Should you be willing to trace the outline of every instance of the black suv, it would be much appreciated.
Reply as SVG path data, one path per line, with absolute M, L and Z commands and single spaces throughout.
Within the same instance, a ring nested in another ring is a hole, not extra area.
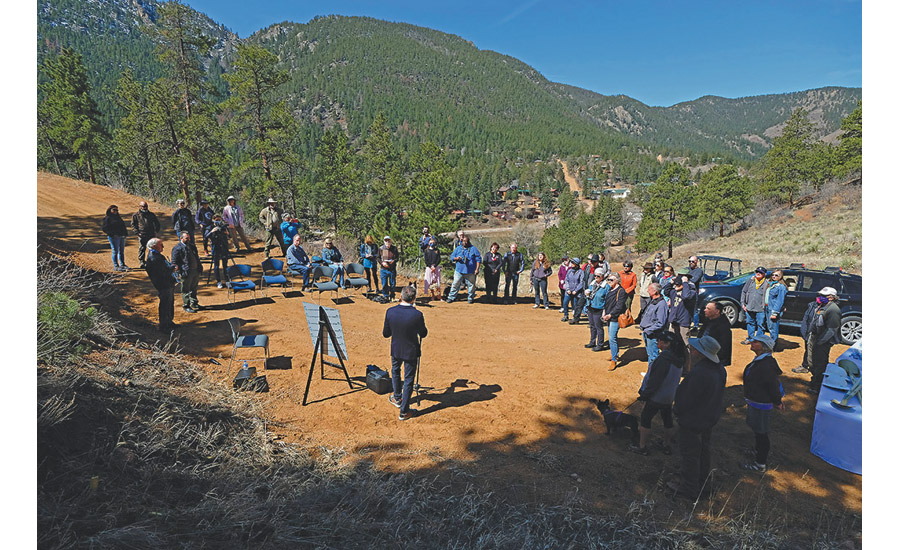
M 862 337 L 862 285 L 861 276 L 843 272 L 840 268 L 828 267 L 823 270 L 806 269 L 802 264 L 792 264 L 787 268 L 780 268 L 784 275 L 783 281 L 788 289 L 785 300 L 785 308 L 781 323 L 782 326 L 799 327 L 808 304 L 816 299 L 818 291 L 825 287 L 833 287 L 838 293 L 841 316 L 840 334 L 844 344 L 852 345 Z M 732 326 L 745 321 L 745 315 L 740 305 L 740 298 L 743 285 L 754 273 L 746 273 L 717 282 L 702 282 L 699 293 L 699 306 L 701 314 L 706 303 L 712 301 L 721 303 L 724 313 Z M 767 276 L 776 270 L 771 269 Z

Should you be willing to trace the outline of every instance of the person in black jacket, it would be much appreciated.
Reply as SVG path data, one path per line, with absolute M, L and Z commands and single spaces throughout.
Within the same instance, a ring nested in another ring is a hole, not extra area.
M 764 473 L 767 469 L 767 458 L 770 448 L 769 432 L 771 411 L 775 408 L 784 410 L 782 387 L 779 378 L 782 372 L 772 353 L 775 344 L 771 337 L 764 335 L 757 335 L 751 341 L 750 348 L 756 356 L 743 371 L 743 381 L 744 395 L 747 406 L 746 422 L 755 434 L 756 461 L 742 465 L 744 469 Z
M 671 454 L 671 447 L 674 437 L 674 425 L 672 417 L 672 405 L 682 374 L 683 360 L 668 349 L 676 337 L 672 332 L 662 331 L 656 340 L 659 351 L 643 379 L 639 394 L 639 400 L 644 401 L 644 406 L 641 414 L 639 430 L 640 440 L 639 447 L 631 446 L 632 451 L 644 455 L 650 454 L 647 445 L 650 438 L 652 418 L 659 412 L 665 429 L 662 450 L 664 454 Z
M 608 366 L 608 370 L 612 371 L 616 369 L 619 349 L 618 350 L 617 336 L 619 328 L 619 316 L 625 312 L 625 307 L 626 293 L 620 284 L 621 279 L 619 273 L 610 273 L 607 278 L 609 289 L 607 294 L 602 318 L 608 325 L 609 343 L 611 354 L 611 359 Z
M 205 235 L 209 242 L 211 247 L 212 263 L 214 273 L 217 283 L 217 288 L 224 289 L 223 280 L 228 281 L 227 268 L 227 263 L 229 256 L 229 241 L 228 226 L 223 220 L 221 214 L 215 213 L 212 219 L 213 223 L 206 231 Z
M 676 391 L 673 410 L 679 425 L 678 442 L 682 460 L 680 483 L 673 480 L 667 485 L 679 496 L 697 499 L 710 471 L 711 453 L 711 429 L 718 421 L 722 413 L 724 392 L 727 375 L 724 367 L 719 364 L 717 354 L 720 346 L 715 339 L 708 335 L 701 338 L 691 338 L 688 343 L 692 369 L 687 373 Z
M 145 264 L 145 268 L 152 283 L 159 295 L 159 329 L 164 332 L 169 332 L 175 328 L 174 317 L 174 291 L 175 279 L 173 273 L 173 267 L 162 254 L 164 246 L 162 241 L 157 238 L 152 238 L 146 243 L 150 250 Z
M 141 268 L 146 268 L 146 255 L 148 244 L 151 239 L 156 238 L 161 228 L 160 224 L 155 214 L 149 211 L 148 204 L 144 201 L 139 201 L 139 209 L 132 217 L 131 225 L 135 233 L 139 238 L 139 259 Z
M 176 233 L 176 236 L 180 239 L 182 232 L 188 232 L 191 236 L 192 242 L 193 240 L 195 229 L 195 221 L 194 214 L 186 206 L 186 202 L 183 198 L 176 201 L 176 209 L 173 213 L 172 217 L 173 227 Z
M 111 248 L 111 254 L 114 267 L 114 271 L 126 271 L 130 268 L 125 264 L 124 252 L 125 240 L 128 233 L 124 220 L 120 216 L 117 205 L 110 205 L 106 211 L 106 214 L 102 221 L 101 228 L 104 233 L 108 236 Z
M 490 250 L 485 255 L 483 259 L 485 286 L 485 292 L 488 303 L 497 303 L 498 297 L 498 291 L 500 276 L 500 272 L 503 266 L 504 257 L 499 254 L 499 244 L 495 242 L 490 245 Z
M 511 299 L 512 303 L 516 303 L 519 276 L 523 272 L 525 267 L 523 255 L 517 249 L 517 243 L 510 243 L 510 251 L 505 254 L 503 258 L 503 270 L 505 278 L 505 286 L 503 303 L 509 303 L 510 293 L 510 288 L 512 285 L 512 295 Z
M 182 288 L 181 292 L 184 312 L 195 313 L 201 309 L 197 296 L 197 290 L 201 273 L 203 269 L 196 246 L 193 242 L 191 234 L 186 231 L 182 231 L 180 241 L 172 250 L 171 259 L 175 272 L 180 279 Z
M 203 238 L 204 253 L 208 256 L 210 255 L 209 244 L 207 236 L 207 231 L 212 227 L 214 212 L 209 205 L 210 204 L 208 200 L 204 199 L 200 201 L 200 207 L 195 216 L 195 220 Z
M 390 403 L 400 409 L 399 420 L 408 420 L 411 416 L 409 403 L 421 352 L 421 338 L 426 337 L 428 333 L 422 312 L 414 308 L 417 290 L 414 286 L 405 286 L 400 293 L 401 303 L 386 310 L 383 332 L 383 338 L 391 338 L 391 352 L 393 392 L 389 397 Z M 402 392 L 400 373 L 403 365 Z
M 723 315 L 721 303 L 715 302 L 708 302 L 704 308 L 704 314 L 705 320 L 702 324 L 698 336 L 699 337 L 706 335 L 712 336 L 720 345 L 720 349 L 718 355 L 721 365 L 726 366 L 731 365 L 732 348 L 732 339 L 731 326 L 727 318 Z

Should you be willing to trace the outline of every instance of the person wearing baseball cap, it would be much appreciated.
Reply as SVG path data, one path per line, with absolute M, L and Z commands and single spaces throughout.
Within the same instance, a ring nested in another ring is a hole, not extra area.
M 702 486 L 710 471 L 711 453 L 711 432 L 721 415 L 727 374 L 724 367 L 719 363 L 717 355 L 720 346 L 716 340 L 710 336 L 704 336 L 700 338 L 690 338 L 688 343 L 691 367 L 676 390 L 673 409 L 678 423 L 678 444 L 682 459 L 680 482 L 673 480 L 668 483 L 668 487 L 674 490 L 676 495 L 695 500 L 699 497 Z
M 817 394 L 820 390 L 832 346 L 841 342 L 840 331 L 841 312 L 837 303 L 838 299 L 837 291 L 831 287 L 824 287 L 818 292 L 816 308 L 809 326 L 808 345 L 810 349 L 810 360 L 812 377 L 807 391 Z
M 748 336 L 741 344 L 748 345 L 754 336 L 765 334 L 765 300 L 768 290 L 767 271 L 765 267 L 760 266 L 755 269 L 754 276 L 749 278 L 742 288 L 741 297 L 741 307 L 745 313 Z
M 761 473 L 767 471 L 767 457 L 770 449 L 769 432 L 771 412 L 775 408 L 784 411 L 783 390 L 779 378 L 782 372 L 772 353 L 776 342 L 768 335 L 758 335 L 753 337 L 749 347 L 756 357 L 744 368 L 743 377 L 744 398 L 747 405 L 746 422 L 755 434 L 755 447 L 756 455 L 754 461 L 743 465 L 744 469 Z
M 648 290 L 650 283 L 654 282 L 658 282 L 653 272 L 654 266 L 652 262 L 645 262 L 642 267 L 642 272 L 639 276 L 637 285 L 640 302 L 640 309 L 639 314 L 636 319 L 636 323 L 640 323 L 644 312 L 651 299 Z
M 380 268 L 380 275 L 382 287 L 382 295 L 389 303 L 395 299 L 396 271 L 396 262 L 399 256 L 398 250 L 392 243 L 391 237 L 386 235 L 383 240 L 383 244 L 378 251 L 378 261 Z

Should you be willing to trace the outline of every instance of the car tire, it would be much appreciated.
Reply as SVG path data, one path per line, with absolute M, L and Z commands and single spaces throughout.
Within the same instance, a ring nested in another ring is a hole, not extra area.
M 854 345 L 862 336 L 862 320 L 860 316 L 852 315 L 842 317 L 839 329 L 839 333 L 843 344 L 848 345 Z
M 731 326 L 736 326 L 740 319 L 739 308 L 733 303 L 729 301 L 720 301 L 718 302 L 722 307 L 722 311 L 723 315 L 727 318 Z

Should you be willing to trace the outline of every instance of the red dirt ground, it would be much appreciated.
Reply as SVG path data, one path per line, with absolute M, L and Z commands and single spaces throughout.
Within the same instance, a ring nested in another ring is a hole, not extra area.
M 272 391 L 263 397 L 274 428 L 288 442 L 342 449 L 348 461 L 366 460 L 387 471 L 441 472 L 450 466 L 472 472 L 472 484 L 486 485 L 513 502 L 540 502 L 551 506 L 576 499 L 602 510 L 621 514 L 629 505 L 653 500 L 652 514 L 662 520 L 683 518 L 692 507 L 667 497 L 661 486 L 677 470 L 678 458 L 655 451 L 648 458 L 628 452 L 628 437 L 620 433 L 607 438 L 602 419 L 591 400 L 609 398 L 618 409 L 629 406 L 635 400 L 647 359 L 636 326 L 619 332 L 625 350 L 620 368 L 607 372 L 608 352 L 595 353 L 582 347 L 588 341 L 588 327 L 561 323 L 558 311 L 532 310 L 530 296 L 513 305 L 442 303 L 422 308 L 430 334 L 424 341 L 420 383 L 435 388 L 423 395 L 418 415 L 408 422 L 397 421 L 397 410 L 383 397 L 366 390 L 350 392 L 336 369 L 326 369 L 327 381 L 314 374 L 308 407 L 300 405 L 312 354 L 312 345 L 300 301 L 317 301 L 316 296 L 272 291 L 255 303 L 246 296 L 234 306 L 227 305 L 225 291 L 200 282 L 199 303 L 210 308 L 194 315 L 182 312 L 176 295 L 177 332 L 183 352 L 224 384 L 229 384 L 239 365 L 228 368 L 232 342 L 226 319 L 241 317 L 247 333 L 268 333 L 275 367 L 265 371 Z M 713 434 L 713 466 L 719 469 L 716 497 L 702 506 L 711 520 L 724 521 L 741 516 L 767 524 L 788 524 L 796 537 L 835 527 L 832 519 L 854 523 L 861 512 L 861 477 L 829 465 L 809 452 L 815 403 L 802 387 L 807 378 L 789 371 L 801 361 L 802 343 L 795 331 L 783 336 L 789 348 L 775 355 L 785 373 L 786 411 L 774 415 L 770 472 L 763 477 L 740 470 L 744 449 L 752 446 L 754 437 L 744 422 L 740 372 L 752 357 L 741 330 L 734 330 L 734 364 L 728 368 L 727 409 Z M 38 172 L 37 181 L 39 244 L 72 254 L 79 264 L 101 271 L 111 271 L 109 246 L 99 227 L 107 205 L 117 203 L 127 222 L 139 199 L 123 192 Z M 352 293 L 352 302 L 335 306 L 326 295 L 321 302 L 340 311 L 348 347 L 350 376 L 361 379 L 369 362 L 389 368 L 389 341 L 380 336 L 386 307 Z M 156 341 L 156 299 L 145 273 L 136 269 L 120 278 L 124 298 L 117 303 L 122 322 L 145 340 Z M 173 207 L 150 203 L 162 222 L 167 256 L 176 241 L 170 224 Z M 137 266 L 137 239 L 130 236 L 125 248 L 128 265 Z M 263 253 L 254 251 L 243 261 L 258 267 Z M 320 247 L 305 243 L 308 252 L 317 253 Z M 832 353 L 832 359 L 846 348 L 840 345 Z M 218 357 L 223 366 L 213 365 L 208 359 Z M 627 409 L 639 415 L 640 404 Z M 655 435 L 662 426 L 654 420 Z

